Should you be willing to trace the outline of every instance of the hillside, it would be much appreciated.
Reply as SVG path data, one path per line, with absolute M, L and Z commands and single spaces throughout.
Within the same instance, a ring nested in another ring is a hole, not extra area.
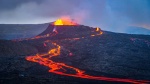
M 136 35 L 116 33 L 104 31 L 100 30 L 96 31 L 97 29 L 90 27 L 81 25 L 75 26 L 57 26 L 57 30 L 58 34 L 54 33 L 53 30 L 54 26 L 49 25 L 47 29 L 37 36 L 38 37 L 12 41 L 4 42 L 0 41 L 1 48 L 0 53 L 3 54 L 8 53 L 6 54 L 10 56 L 0 56 L 1 63 L 0 67 L 6 67 L 1 69 L 1 75 L 0 79 L 3 80 L 1 83 L 20 83 L 22 79 L 23 83 L 43 83 L 47 84 L 50 82 L 53 84 L 57 84 L 62 83 L 66 84 L 93 83 L 115 83 L 113 84 L 120 83 L 116 81 L 100 80 L 102 81 L 87 79 L 80 79 L 83 77 L 79 75 L 79 78 L 60 75 L 64 73 L 71 74 L 78 73 L 73 70 L 66 67 L 66 72 L 60 69 L 58 71 L 63 72 L 57 76 L 52 70 L 52 74 L 48 72 L 49 68 L 43 65 L 45 61 L 38 64 L 42 59 L 37 58 L 32 61 L 32 57 L 36 57 L 41 56 L 51 50 L 56 49 L 59 51 L 59 46 L 61 47 L 60 52 L 56 52 L 52 53 L 52 50 L 50 54 L 57 55 L 54 57 L 48 59 L 55 62 L 52 64 L 59 63 L 64 63 L 69 66 L 72 66 L 85 71 L 85 74 L 96 76 L 99 76 L 115 78 L 131 79 L 138 80 L 150 80 L 150 56 L 149 58 L 150 52 L 150 35 Z M 13 52 L 18 52 L 18 54 L 12 53 Z M 104 33 L 99 34 L 99 31 Z M 27 52 L 23 50 L 28 50 L 29 52 Z M 35 55 L 37 51 L 39 54 Z M 124 80 L 122 83 L 126 84 Z M 12 49 L 8 51 L 8 48 Z M 48 57 L 45 55 L 45 59 Z M 30 59 L 27 60 L 28 56 Z M 31 57 L 28 55 L 33 55 Z M 34 52 L 32 53 L 28 53 L 30 52 Z M 130 83 L 134 81 L 128 82 Z M 9 81 L 5 80 L 8 79 Z

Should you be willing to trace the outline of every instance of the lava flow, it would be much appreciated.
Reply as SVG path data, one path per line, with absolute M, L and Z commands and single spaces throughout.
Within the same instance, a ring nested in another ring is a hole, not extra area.
M 34 56 L 30 56 L 26 57 L 26 60 L 33 62 L 34 62 L 38 63 L 47 67 L 49 67 L 49 72 L 61 75 L 68 76 L 76 77 L 81 78 L 91 79 L 98 80 L 106 81 L 121 82 L 131 83 L 138 84 L 145 84 L 149 82 L 150 81 L 141 80 L 125 79 L 118 78 L 114 78 L 102 76 L 94 76 L 84 73 L 87 71 L 81 70 L 72 66 L 70 66 L 64 63 L 56 62 L 51 59 L 54 57 L 56 57 L 61 55 L 61 47 L 63 46 L 56 44 L 58 43 L 53 42 L 49 40 L 48 40 L 44 42 L 44 46 L 47 47 L 47 44 L 50 44 L 54 46 L 54 48 L 50 49 L 47 53 L 43 54 L 38 54 Z M 95 31 L 97 32 L 101 32 L 98 34 L 94 34 L 90 36 L 95 36 L 103 34 L 101 30 L 98 28 L 97 27 Z M 64 24 L 61 20 L 57 20 L 55 24 L 59 24 L 60 25 Z M 70 69 L 71 71 L 72 69 L 73 73 L 69 72 Z M 72 40 L 76 39 L 77 38 L 72 38 Z M 78 40 L 82 38 L 84 38 L 82 37 L 80 38 L 78 38 Z

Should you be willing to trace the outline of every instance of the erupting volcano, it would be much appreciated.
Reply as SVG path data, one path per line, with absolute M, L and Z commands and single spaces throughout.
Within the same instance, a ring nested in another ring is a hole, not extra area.
M 74 20 L 67 17 L 63 17 L 59 19 L 54 22 L 54 25 L 79 25 L 73 21 Z
M 49 26 L 48 29 L 43 33 L 41 34 L 40 35 L 38 39 L 43 38 L 49 38 L 48 40 L 44 40 L 43 42 L 43 46 L 46 48 L 47 48 L 53 45 L 54 47 L 48 50 L 48 52 L 43 54 L 38 54 L 34 56 L 27 56 L 26 59 L 27 60 L 29 61 L 38 63 L 49 68 L 49 72 L 57 74 L 66 76 L 70 76 L 74 77 L 90 79 L 99 80 L 107 81 L 124 82 L 129 83 L 144 84 L 149 82 L 150 81 L 138 80 L 128 79 L 118 78 L 114 78 L 102 76 L 93 76 L 87 73 L 86 72 L 86 71 L 80 69 L 70 65 L 68 65 L 62 62 L 56 62 L 51 58 L 56 57 L 63 55 L 61 54 L 62 52 L 63 46 L 58 44 L 56 41 L 50 40 L 57 37 L 62 38 L 59 40 L 72 40 L 77 41 L 81 39 L 92 38 L 99 36 L 101 36 L 103 33 L 103 31 L 99 28 L 98 27 L 94 28 L 86 28 L 89 30 L 83 30 L 86 31 L 90 34 L 84 35 L 85 34 L 78 33 L 79 35 L 81 34 L 81 36 L 76 35 L 76 33 L 72 35 L 71 33 L 67 33 L 66 35 L 65 31 L 68 31 L 64 29 L 67 27 L 72 27 L 67 29 L 71 30 L 72 30 L 71 32 L 77 31 L 77 29 L 81 29 L 82 31 L 82 28 L 78 28 L 79 26 L 76 28 L 70 26 L 74 26 L 77 25 L 74 21 L 73 23 L 70 19 L 66 19 L 62 18 L 64 19 L 59 19 L 54 22 L 54 26 Z M 58 30 L 62 27 L 63 28 L 60 32 L 56 32 L 58 33 L 52 31 L 53 30 Z M 70 55 L 70 52 L 72 56 L 73 54 L 71 53 L 75 53 L 68 50 L 68 54 Z M 59 28 L 55 27 L 55 26 L 60 25 Z M 70 69 L 71 71 L 72 69 L 73 73 L 69 72 Z M 68 36 L 68 35 L 72 36 L 72 38 Z M 46 31 L 50 29 L 51 31 Z M 63 26 L 64 25 L 69 25 L 67 26 Z M 81 26 L 82 27 L 84 28 L 84 26 Z M 64 36 L 64 37 L 62 36 L 63 34 Z M 51 34 L 54 33 L 56 34 Z M 47 35 L 48 34 L 50 35 Z

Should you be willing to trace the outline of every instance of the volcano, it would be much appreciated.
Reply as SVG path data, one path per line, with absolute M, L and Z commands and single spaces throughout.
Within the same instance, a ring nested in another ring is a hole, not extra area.
M 82 25 L 80 25 L 75 22 L 71 21 L 67 19 L 68 20 L 61 19 L 63 20 L 59 19 L 54 22 L 50 24 L 49 25 L 46 30 L 41 33 L 42 34 L 37 35 L 37 37 L 43 36 L 47 35 L 48 37 L 52 36 L 54 38 L 58 38 L 56 39 L 61 38 L 71 38 L 80 37 L 78 36 L 83 37 L 87 34 L 91 35 L 95 35 L 93 34 L 97 33 L 97 35 L 101 33 L 102 33 L 101 29 L 97 27 L 97 28 L 90 27 Z M 85 32 L 86 34 L 84 34 Z M 56 34 L 57 33 L 59 34 Z
M 150 70 L 149 59 L 150 51 L 149 53 L 150 47 L 150 36 L 146 35 L 136 35 L 117 33 L 110 32 L 101 30 L 101 28 L 97 27 L 96 28 L 77 24 L 77 23 L 71 21 L 67 22 L 62 20 L 62 22 L 59 18 L 56 22 L 50 23 L 46 30 L 41 33 L 33 38 L 29 38 L 16 40 L 6 42 L 1 41 L 0 45 L 3 45 L 0 52 L 1 52 L 1 77 L 2 83 L 22 83 L 20 82 L 29 83 L 43 83 L 47 84 L 51 83 L 53 84 L 66 83 L 64 84 L 75 83 L 79 84 L 88 83 L 100 83 L 104 84 L 113 83 L 113 84 L 120 83 L 125 83 L 145 84 L 149 83 L 150 77 Z M 21 54 L 17 52 L 16 47 L 19 51 L 31 50 L 27 52 L 30 52 L 34 49 L 34 53 L 25 53 Z M 12 49 L 7 48 L 13 45 Z M 6 53 L 10 56 L 5 57 Z M 16 56 L 12 58 L 11 55 Z M 29 45 L 31 47 L 25 47 Z M 8 42 L 10 43 L 8 47 Z
M 75 29 L 78 30 L 79 29 L 76 29 L 77 28 L 78 28 L 82 26 L 80 25 L 68 18 L 61 18 L 63 19 L 59 19 L 54 22 L 50 23 L 46 30 L 44 31 L 40 34 L 38 36 L 46 35 L 51 33 L 54 32 L 56 33 L 56 30 L 58 32 L 62 32 L 69 28 L 70 29 L 74 29 L 72 30 L 73 32 L 74 30 Z M 75 28 L 74 27 L 75 27 L 77 27 Z

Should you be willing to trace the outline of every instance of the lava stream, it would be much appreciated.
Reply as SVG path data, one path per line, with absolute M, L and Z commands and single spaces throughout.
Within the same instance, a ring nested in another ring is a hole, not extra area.
M 150 81 L 140 80 L 127 79 L 115 78 L 100 76 L 93 76 L 85 73 L 85 71 L 79 69 L 72 66 L 66 65 L 65 63 L 61 63 L 53 61 L 52 58 L 53 57 L 60 56 L 61 52 L 60 53 L 61 49 L 61 46 L 56 43 L 49 41 L 45 41 L 44 44 L 45 47 L 47 47 L 47 43 L 48 43 L 52 44 L 51 43 L 56 47 L 52 49 L 50 49 L 48 53 L 39 55 L 40 54 L 38 54 L 34 56 L 28 56 L 27 55 L 26 60 L 33 62 L 35 62 L 48 67 L 50 68 L 49 72 L 61 75 L 68 76 L 76 77 L 81 78 L 92 79 L 106 81 L 122 82 L 130 83 L 139 84 L 146 84 L 150 82 Z M 96 28 L 96 32 L 98 32 L 98 34 L 92 34 L 91 37 L 96 36 L 103 34 L 102 30 L 101 32 L 100 29 L 101 28 Z M 67 40 L 78 40 L 82 38 L 82 39 L 86 37 L 82 37 L 80 38 L 71 38 Z M 67 71 L 71 70 L 75 72 L 74 73 L 70 73 Z M 37 37 L 39 38 L 43 38 L 47 36 L 40 36 L 42 37 Z M 34 39 L 33 37 L 32 39 Z
M 61 75 L 68 76 L 76 77 L 81 78 L 92 79 L 99 80 L 108 81 L 123 82 L 138 84 L 145 84 L 149 82 L 150 81 L 139 80 L 125 79 L 117 78 L 113 78 L 101 76 L 93 76 L 86 74 L 85 75 L 85 71 L 79 69 L 72 66 L 67 65 L 64 63 L 54 62 L 51 58 L 55 56 L 59 56 L 61 53 L 60 54 L 61 46 L 55 43 L 51 43 L 57 48 L 54 48 L 50 50 L 49 51 L 48 53 L 39 55 L 38 54 L 34 56 L 30 56 L 26 57 L 26 60 L 33 62 L 36 62 L 42 65 L 46 66 L 50 68 L 49 72 Z M 68 74 L 67 69 L 75 71 L 75 73 L 69 73 Z M 48 40 L 47 42 L 49 42 Z

